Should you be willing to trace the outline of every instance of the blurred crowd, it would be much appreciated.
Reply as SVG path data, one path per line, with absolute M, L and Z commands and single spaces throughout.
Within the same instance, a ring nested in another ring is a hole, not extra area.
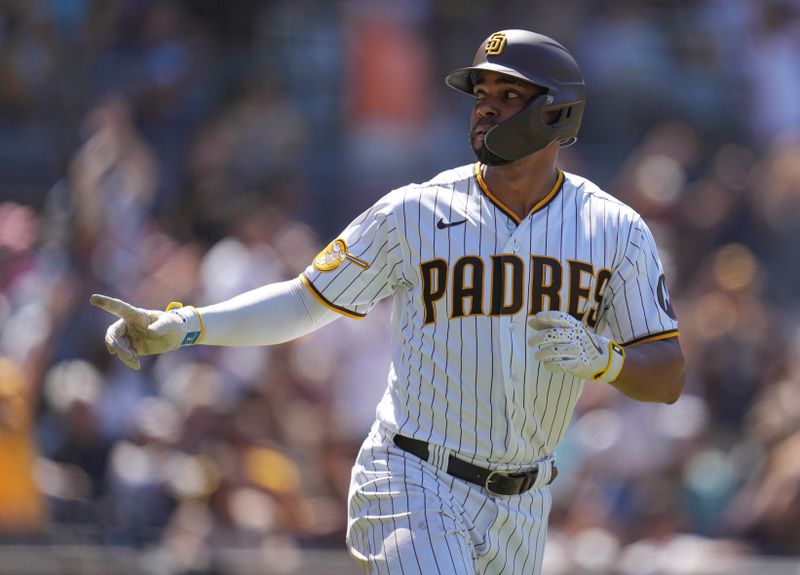
M 797 0 L 562 0 L 556 12 L 550 2 L 309 0 L 277 1 L 18 0 L 0 5 L 0 542 L 93 543 L 157 548 L 176 572 L 214 572 L 215 549 L 243 547 L 263 549 L 266 561 L 289 565 L 304 546 L 343 546 L 349 469 L 384 388 L 389 357 L 389 306 L 380 304 L 363 323 L 342 319 L 296 342 L 272 348 L 191 348 L 149 359 L 138 373 L 107 356 L 102 336 L 111 318 L 87 305 L 90 293 L 104 293 L 159 310 L 173 300 L 202 305 L 299 273 L 350 219 L 392 188 L 473 160 L 466 138 L 469 103 L 443 87 L 444 72 L 469 62 L 479 41 L 497 28 L 526 27 L 556 37 L 574 51 L 586 74 L 590 94 L 580 142 L 563 153 L 563 168 L 588 177 L 642 213 L 660 245 L 688 363 L 686 393 L 675 405 L 645 405 L 628 400 L 607 386 L 588 385 L 567 438 L 559 450 L 546 573 L 657 573 L 660 565 L 707 566 L 754 554 L 800 555 L 800 305 L 795 240 L 800 232 L 800 6 Z

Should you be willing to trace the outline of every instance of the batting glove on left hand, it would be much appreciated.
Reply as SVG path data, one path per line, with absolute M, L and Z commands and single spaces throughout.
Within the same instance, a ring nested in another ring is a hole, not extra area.
M 536 314 L 529 321 L 529 326 L 536 331 L 528 340 L 529 345 L 539 347 L 534 357 L 551 371 L 556 373 L 565 372 L 587 380 L 611 382 L 617 378 L 623 366 L 625 354 L 623 348 L 614 341 L 597 334 L 591 333 L 584 324 L 567 313 L 556 311 L 544 311 Z

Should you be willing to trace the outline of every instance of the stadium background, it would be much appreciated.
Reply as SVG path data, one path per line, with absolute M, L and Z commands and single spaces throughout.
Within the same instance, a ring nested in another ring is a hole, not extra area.
M 354 571 L 343 550 L 344 508 L 351 462 L 383 389 L 388 358 L 387 306 L 379 306 L 364 323 L 341 320 L 293 344 L 263 349 L 199 348 L 166 354 L 135 373 L 107 356 L 101 337 L 110 318 L 87 304 L 93 291 L 115 295 L 144 306 L 162 308 L 171 300 L 205 304 L 298 272 L 350 219 L 394 186 L 427 179 L 444 168 L 473 161 L 466 138 L 469 101 L 444 87 L 443 74 L 468 62 L 481 39 L 498 28 L 525 27 L 554 36 L 574 51 L 586 74 L 589 98 L 580 142 L 563 155 L 563 166 L 595 181 L 645 215 L 661 247 L 688 361 L 686 393 L 672 406 L 636 404 L 604 386 L 588 386 L 559 457 L 545 574 L 800 573 L 800 356 L 797 243 L 800 221 L 800 2 L 787 0 L 564 0 L 559 1 L 419 0 L 284 1 L 21 0 L 0 2 L 0 574 L 127 574 L 348 573 Z

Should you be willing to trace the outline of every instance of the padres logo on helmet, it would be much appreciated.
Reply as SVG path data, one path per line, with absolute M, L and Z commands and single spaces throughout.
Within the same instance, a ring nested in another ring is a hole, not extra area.
M 498 32 L 491 35 L 487 40 L 485 48 L 486 54 L 490 56 L 501 55 L 508 41 L 504 32 Z

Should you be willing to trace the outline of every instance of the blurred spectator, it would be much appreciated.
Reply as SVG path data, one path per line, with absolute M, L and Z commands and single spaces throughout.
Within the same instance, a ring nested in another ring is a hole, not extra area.
M 798 378 L 797 365 L 792 365 L 785 379 L 764 390 L 752 407 L 748 419 L 748 430 L 763 450 L 763 462 L 749 474 L 747 486 L 738 494 L 736 502 L 731 508 L 731 519 L 740 534 L 757 542 L 766 553 L 795 554 L 800 547 L 800 534 L 796 528 L 800 521 L 800 420 L 800 382 Z M 798 340 L 796 336 L 792 346 L 796 351 Z
M 199 133 L 192 151 L 190 168 L 191 204 L 187 208 L 196 232 L 210 241 L 216 241 L 235 231 L 240 219 L 247 219 L 253 211 L 262 213 L 276 206 L 289 210 L 302 204 L 304 192 L 303 183 L 304 159 L 307 155 L 307 125 L 295 107 L 281 91 L 280 86 L 254 80 L 241 96 L 219 120 L 207 126 Z
M 409 173 L 416 166 L 425 166 L 427 157 L 426 137 L 432 118 L 432 56 L 427 45 L 417 31 L 421 14 L 412 7 L 385 1 L 375 2 L 356 2 L 349 9 L 346 24 L 345 99 L 346 140 L 350 162 L 347 173 L 350 191 L 335 215 L 341 219 L 360 212 L 370 205 L 370 199 L 382 195 L 381 190 L 386 191 L 403 183 L 403 173 Z
M 35 461 L 37 450 L 34 442 L 32 422 L 36 399 L 33 382 L 27 380 L 24 372 L 6 358 L 0 357 L 0 541 L 43 535 L 46 531 L 48 518 L 43 498 L 35 481 Z
M 800 127 L 800 108 L 796 105 L 800 98 L 800 68 L 796 58 L 800 50 L 800 5 L 792 0 L 769 0 L 758 5 L 746 52 L 747 105 L 746 118 L 758 144 L 766 145 L 786 131 L 797 131 Z
M 69 183 L 70 199 L 75 215 L 76 253 L 89 253 L 101 259 L 93 267 L 102 279 L 115 283 L 119 290 L 130 284 L 140 271 L 141 241 L 148 222 L 148 216 L 158 184 L 158 169 L 155 157 L 137 133 L 125 102 L 118 98 L 111 98 L 95 108 L 86 118 L 87 141 L 75 157 L 70 168 Z
M 87 526 L 90 532 L 105 520 L 99 513 L 99 503 L 105 495 L 106 471 L 111 443 L 103 434 L 99 425 L 98 400 L 102 390 L 101 376 L 95 367 L 83 360 L 72 360 L 56 364 L 47 373 L 44 392 L 48 405 L 56 417 L 49 421 L 51 427 L 45 431 L 50 437 L 50 447 L 42 454 L 47 458 L 41 462 L 41 489 L 49 496 L 55 521 Z

